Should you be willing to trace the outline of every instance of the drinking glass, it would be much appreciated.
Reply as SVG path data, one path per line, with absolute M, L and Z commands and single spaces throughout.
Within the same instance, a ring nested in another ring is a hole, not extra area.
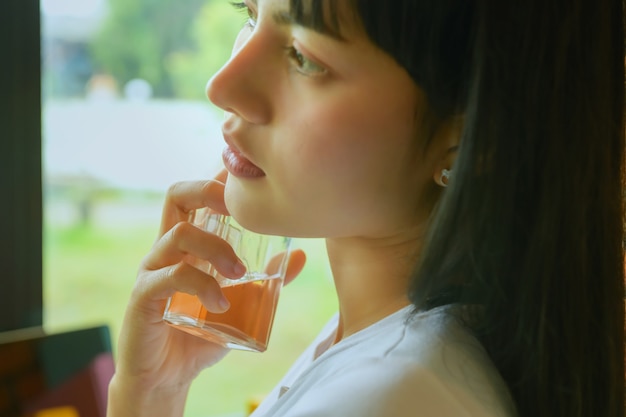
M 291 240 L 285 237 L 259 234 L 243 228 L 232 217 L 219 214 L 206 208 L 194 211 L 190 217 L 190 221 L 205 230 L 215 234 L 228 242 L 247 268 L 246 274 L 238 279 L 230 279 L 220 275 L 209 262 L 200 260 L 195 261 L 194 266 L 207 272 L 217 280 L 230 303 L 230 307 L 225 313 L 213 313 L 206 310 L 196 296 L 178 292 L 168 300 L 163 317 L 166 323 L 176 328 L 229 348 L 259 352 L 266 351 L 280 293 L 284 281 Z

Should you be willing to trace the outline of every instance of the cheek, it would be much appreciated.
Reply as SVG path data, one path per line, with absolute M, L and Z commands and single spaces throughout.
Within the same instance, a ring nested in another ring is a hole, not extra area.
M 267 137 L 271 138 L 254 152 L 260 156 L 268 177 L 253 184 L 235 179 L 227 183 L 226 200 L 229 210 L 242 225 L 258 232 L 299 237 L 338 237 L 381 234 L 407 227 L 407 222 L 415 222 L 413 213 L 420 185 L 415 179 L 423 171 L 413 150 L 416 138 L 414 126 L 415 101 L 376 94 L 363 95 L 362 88 L 358 93 L 341 95 L 342 100 L 300 100 L 298 106 L 291 105 L 286 108 L 299 110 L 284 116 Z M 378 97 L 373 103 L 371 97 Z
M 288 193 L 292 203 L 299 208 L 300 217 L 306 216 L 307 224 L 316 224 L 317 229 L 328 228 L 340 234 L 349 233 L 367 223 L 374 226 L 379 218 L 396 216 L 406 201 L 407 190 L 410 174 L 414 167 L 409 161 L 413 139 L 412 120 L 408 115 L 363 115 L 363 109 L 353 107 L 348 113 L 342 105 L 342 111 L 334 111 L 330 108 L 310 114 L 305 120 L 315 120 L 316 123 L 302 122 L 304 127 L 289 140 L 280 151 L 283 157 L 281 178 L 285 181 L 283 189 Z
M 363 97 L 333 106 L 324 106 L 314 107 L 295 123 L 299 128 L 293 132 L 291 140 L 286 141 L 287 151 L 297 163 L 296 169 L 303 173 L 315 173 L 317 178 L 331 180 L 331 184 L 343 184 L 347 186 L 357 186 L 377 178 L 384 179 L 386 171 L 392 172 L 406 166 L 406 161 L 416 139 L 413 124 L 413 106 L 406 104 L 385 108 L 377 103 L 363 101 Z M 360 100 L 362 105 L 353 105 Z

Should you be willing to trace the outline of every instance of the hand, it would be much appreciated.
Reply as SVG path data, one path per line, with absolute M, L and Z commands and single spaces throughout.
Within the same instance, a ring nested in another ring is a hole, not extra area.
M 227 175 L 224 170 L 214 180 L 198 182 L 184 182 L 173 185 L 167 194 L 158 238 L 149 254 L 145 257 L 140 267 L 137 280 L 130 299 L 119 337 L 117 365 L 114 381 L 118 388 L 125 387 L 123 391 L 132 392 L 139 396 L 156 391 L 184 397 L 191 382 L 200 371 L 222 359 L 227 352 L 226 348 L 168 326 L 162 320 L 163 311 L 168 298 L 178 291 L 197 296 L 208 311 L 222 313 L 227 307 L 220 303 L 223 298 L 222 291 L 214 278 L 186 262 L 194 258 L 209 261 L 224 277 L 237 278 L 243 274 L 235 269 L 239 259 L 227 242 L 216 236 L 200 229 L 188 222 L 189 212 L 197 208 L 208 207 L 223 214 L 228 214 L 224 201 L 224 183 Z M 291 281 L 304 268 L 305 256 L 301 250 L 292 251 L 288 264 L 285 282 Z

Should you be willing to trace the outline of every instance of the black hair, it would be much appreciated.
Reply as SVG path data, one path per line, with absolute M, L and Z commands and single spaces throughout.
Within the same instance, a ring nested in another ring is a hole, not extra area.
M 521 417 L 624 417 L 624 188 L 625 180 L 624 109 L 624 14 L 622 0 L 526 0 L 520 3 L 497 0 L 350 0 L 369 38 L 402 65 L 426 94 L 433 111 L 441 120 L 464 113 L 464 129 L 450 184 L 442 196 L 430 222 L 428 236 L 408 294 L 418 310 L 426 310 L 451 301 L 474 307 L 466 322 L 484 346 L 511 391 Z M 291 8 L 310 7 L 321 26 L 343 0 L 291 0 Z

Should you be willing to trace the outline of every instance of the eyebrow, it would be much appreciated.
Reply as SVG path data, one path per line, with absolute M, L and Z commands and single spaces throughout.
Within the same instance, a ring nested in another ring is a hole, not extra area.
M 326 24 L 319 24 L 311 14 L 299 13 L 291 6 L 288 11 L 282 10 L 274 13 L 273 19 L 277 25 L 297 25 L 323 35 L 328 36 L 335 40 L 346 42 L 345 38 L 341 36 L 340 31 L 333 28 Z M 258 10 L 258 0 L 250 0 L 250 1 Z
M 274 13 L 273 18 L 276 23 L 280 25 L 297 25 L 311 30 L 339 41 L 346 41 L 337 31 L 333 30 L 327 25 L 318 25 L 310 15 L 302 14 L 296 14 L 292 8 L 288 11 L 279 11 Z

